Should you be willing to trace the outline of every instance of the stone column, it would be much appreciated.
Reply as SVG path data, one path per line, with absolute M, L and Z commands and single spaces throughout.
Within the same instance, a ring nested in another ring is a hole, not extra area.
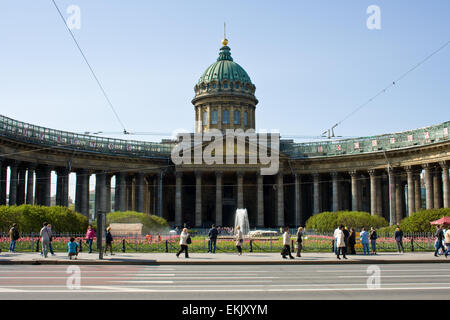
M 135 176 L 135 211 L 143 213 L 144 211 L 144 183 L 145 185 L 144 178 L 144 174 L 142 173 L 137 173 Z
M 370 205 L 371 215 L 376 215 L 377 213 L 377 182 L 378 178 L 374 169 L 373 169 L 368 170 L 368 171 L 370 178 Z
M 195 211 L 195 225 L 199 228 L 202 224 L 202 191 L 202 173 L 198 171 L 195 172 L 196 184 L 196 190 Z
M 21 205 L 25 203 L 25 197 L 26 177 L 26 168 L 22 166 L 19 166 L 18 171 L 18 178 L 17 197 L 17 205 Z
M 223 210 L 223 188 L 222 183 L 223 173 L 219 171 L 217 172 L 216 173 L 216 203 L 215 207 L 216 211 L 216 217 L 215 219 L 216 225 L 222 225 L 223 221 L 222 208 Z
M 392 168 L 388 168 L 388 172 L 389 190 L 389 221 L 390 225 L 396 224 L 397 223 L 396 218 L 396 193 L 395 195 L 396 186 L 395 182 L 396 182 L 395 176 L 395 172 Z
M 68 206 L 68 189 L 69 179 L 68 181 L 69 170 L 68 170 L 64 168 L 59 168 L 56 170 L 57 178 L 56 199 L 56 205 L 59 206 Z
M 183 172 L 176 172 L 176 182 L 175 203 L 175 225 L 177 226 L 181 226 L 183 222 L 182 211 L 182 178 Z
M 414 182 L 414 174 L 413 169 L 411 166 L 407 166 L 405 169 L 407 173 L 407 177 L 408 203 L 408 216 L 410 216 L 414 211 L 415 213 L 415 201 Z
M 264 177 L 258 171 L 257 176 L 257 226 L 260 227 L 264 227 L 264 200 L 263 183 Z
M 82 170 L 81 173 L 81 186 L 82 184 L 81 193 L 82 191 L 81 197 L 81 201 L 80 205 L 81 211 L 82 214 L 89 218 L 90 214 L 90 180 L 91 172 L 88 170 Z
M 82 171 L 78 170 L 77 172 L 76 170 L 76 181 L 75 200 L 75 211 L 79 213 L 82 213 L 81 202 L 83 191 L 83 180 Z
M 161 170 L 158 177 L 158 214 L 160 217 L 164 217 L 164 206 L 163 208 L 164 199 L 163 186 L 164 172 Z
M 284 214 L 284 189 L 283 178 L 283 174 L 280 170 L 277 176 L 277 223 L 279 227 L 284 227 L 285 223 Z
M 105 177 L 106 181 L 105 183 L 106 185 L 106 197 L 105 195 L 106 203 L 106 207 L 105 211 L 106 213 L 110 213 L 111 211 L 111 184 L 112 174 L 108 173 Z
M 381 217 L 383 216 L 383 212 L 382 201 L 383 201 L 382 196 L 382 177 L 383 176 L 379 175 L 376 180 L 376 189 L 377 187 L 376 195 L 376 205 L 377 209 L 376 211 L 377 215 Z
M 95 217 L 97 217 L 98 213 L 101 212 L 106 213 L 106 198 L 107 194 L 106 189 L 106 173 L 102 172 L 98 173 L 96 173 L 96 192 L 95 213 Z
M 243 191 L 243 172 L 237 172 L 237 208 L 244 208 Z
M 17 197 L 18 177 L 18 162 L 14 162 L 10 164 L 10 178 L 9 199 L 9 205 L 17 205 Z
M 359 206 L 360 200 L 360 193 L 358 187 L 359 187 L 357 171 L 353 170 L 354 171 L 350 171 L 349 173 L 351 177 L 351 183 L 352 203 L 352 211 L 358 211 L 360 210 Z
M 395 191 L 396 201 L 396 223 L 400 223 L 400 222 L 403 218 L 403 206 L 404 192 L 401 175 L 395 178 L 396 182 L 396 187 Z
M 320 188 L 319 179 L 320 177 L 318 173 L 314 173 L 313 176 L 313 214 L 316 214 L 320 212 Z
M 28 204 L 33 205 L 34 203 L 33 193 L 34 187 L 34 175 L 35 169 L 34 165 L 30 165 L 28 166 L 27 179 L 27 185 L 26 204 Z
M 7 165 L 4 159 L 0 158 L 0 205 L 6 205 L 7 199 L 6 193 L 7 189 Z
M 126 178 L 126 210 L 128 211 L 132 211 L 133 209 L 133 175 L 128 175 Z
M 332 172 L 330 173 L 332 180 L 332 202 L 333 212 L 336 212 L 340 210 L 339 204 L 340 192 L 339 187 L 339 183 L 338 178 L 339 180 L 339 174 L 336 172 Z
M 121 212 L 126 211 L 126 188 L 125 173 L 121 172 L 119 172 L 115 174 L 116 181 L 115 179 L 115 203 L 114 210 L 118 212 L 120 211 Z
M 425 178 L 426 198 L 426 209 L 430 209 L 434 208 L 433 197 L 433 189 L 432 168 L 429 164 L 424 164 L 423 167 L 425 171 Z
M 441 168 L 438 166 L 434 168 L 433 181 L 433 189 L 434 197 L 433 195 L 434 208 L 437 209 L 442 208 L 442 195 L 441 197 L 442 191 L 442 175 Z
M 302 202 L 301 203 L 302 198 L 301 189 L 301 175 L 297 173 L 296 172 L 294 176 L 295 178 L 295 198 L 294 196 L 295 202 L 295 215 L 296 227 L 298 227 L 302 225 L 302 210 L 301 206 Z
M 413 175 L 414 183 L 414 190 L 415 196 L 414 194 L 415 202 L 415 211 L 419 211 L 422 207 L 421 189 L 421 185 L 420 174 L 415 174 Z
M 36 191 L 35 193 L 37 198 L 36 204 L 46 206 L 50 206 L 51 202 L 50 203 L 51 197 L 50 193 L 51 191 L 51 169 L 46 166 L 42 166 L 37 170 L 37 174 Z
M 441 162 L 440 164 L 442 169 L 443 185 L 443 202 L 444 208 L 450 208 L 450 188 L 449 173 L 448 166 L 446 162 Z

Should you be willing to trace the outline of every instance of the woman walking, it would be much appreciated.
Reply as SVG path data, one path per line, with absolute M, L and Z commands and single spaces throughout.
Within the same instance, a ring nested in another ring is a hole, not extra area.
M 86 234 L 86 239 L 89 246 L 89 252 L 87 253 L 92 253 L 92 247 L 93 241 L 95 237 L 95 231 L 92 227 L 92 225 L 88 225 L 88 228 Z
M 377 233 L 373 226 L 371 228 L 369 238 L 370 238 L 371 244 L 372 254 L 374 255 L 378 254 L 376 252 L 376 247 Z
M 350 230 L 349 241 L 348 239 L 349 246 L 349 250 L 351 255 L 355 255 L 356 253 L 355 249 L 356 239 L 356 233 L 354 228 L 351 228 Z
M 112 251 L 112 246 L 113 238 L 110 231 L 111 231 L 111 227 L 110 226 L 105 230 L 107 231 L 106 238 L 105 254 L 105 256 L 109 247 L 110 251 L 110 255 L 114 255 Z
M 182 231 L 181 235 L 180 233 L 180 250 L 176 253 L 177 259 L 184 250 L 185 254 L 185 258 L 189 258 L 188 253 L 188 239 L 189 235 L 187 231 L 187 228 L 184 228 Z
M 297 252 L 296 256 L 299 257 L 301 257 L 302 244 L 303 228 L 301 227 L 298 228 L 297 239 Z
M 337 259 L 341 260 L 340 259 L 340 254 L 342 253 L 344 259 L 347 259 L 346 255 L 346 251 L 345 249 L 346 245 L 345 240 L 345 236 L 343 230 L 344 230 L 344 226 L 342 224 L 339 228 L 339 230 L 336 234 L 337 236 L 336 240 L 337 254 Z
M 235 238 L 236 242 L 235 242 L 237 250 L 238 250 L 239 255 L 242 255 L 242 251 L 243 237 L 242 231 L 240 230 L 240 226 L 237 226 L 236 229 L 235 234 Z
M 396 241 L 398 252 L 403 254 L 404 252 L 404 250 L 402 242 L 403 237 L 403 233 L 399 227 L 397 226 L 396 230 L 394 234 L 394 237 Z

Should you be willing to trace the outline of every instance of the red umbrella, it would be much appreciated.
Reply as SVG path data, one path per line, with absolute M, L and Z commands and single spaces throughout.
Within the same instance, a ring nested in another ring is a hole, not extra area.
M 430 222 L 430 224 L 435 225 L 443 225 L 450 224 L 450 217 L 443 217 L 439 219 L 434 221 Z

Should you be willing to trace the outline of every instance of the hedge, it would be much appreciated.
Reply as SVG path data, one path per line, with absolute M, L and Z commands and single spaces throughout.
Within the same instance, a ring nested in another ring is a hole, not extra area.
M 11 227 L 13 223 L 17 223 L 20 232 L 25 233 L 39 232 L 44 222 L 49 222 L 52 226 L 52 231 L 57 232 L 63 232 L 80 233 L 86 231 L 88 224 L 88 218 L 66 207 L 54 206 L 52 207 L 28 205 L 21 205 L 19 206 L 0 206 L 0 228 L 1 232 L 7 232 Z
M 371 228 L 369 227 L 379 228 L 388 226 L 388 222 L 384 218 L 377 216 L 373 216 L 366 212 L 352 211 L 339 211 L 337 212 L 324 212 L 311 216 L 306 222 L 306 229 L 312 229 L 318 232 L 331 232 L 335 230 L 337 226 L 341 225 L 341 224 L 348 227 L 352 227 L 356 229 L 361 229 L 362 227 Z
M 412 214 L 408 217 L 400 221 L 400 228 L 405 232 L 435 232 L 435 225 L 431 225 L 430 222 L 441 218 L 445 216 L 450 216 L 450 208 L 442 208 L 440 209 L 436 209 L 420 210 Z
M 122 212 L 111 212 L 106 215 L 106 225 L 113 223 L 143 223 L 143 233 L 154 232 L 160 232 L 165 231 L 169 227 L 167 221 L 163 218 L 153 215 L 131 211 L 126 211 Z M 96 219 L 93 223 L 94 228 L 97 223 Z

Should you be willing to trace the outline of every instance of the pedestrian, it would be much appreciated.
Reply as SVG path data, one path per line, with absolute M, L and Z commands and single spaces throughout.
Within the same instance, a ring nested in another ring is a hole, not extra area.
M 20 237 L 19 229 L 18 228 L 17 223 L 14 223 L 9 231 L 10 243 L 9 248 L 9 252 L 13 253 L 17 251 L 15 251 L 16 242 Z
M 340 259 L 340 253 L 342 253 L 344 259 L 347 259 L 345 249 L 346 246 L 345 241 L 345 236 L 343 230 L 344 230 L 344 226 L 342 224 L 339 228 L 339 231 L 335 234 L 337 235 L 336 239 L 337 255 L 337 259 L 341 260 Z
M 110 255 L 114 255 L 112 250 L 112 246 L 113 238 L 111 232 L 111 228 L 109 225 L 106 230 L 106 238 L 105 255 L 106 255 L 108 247 L 110 250 Z
M 337 254 L 337 237 L 340 230 L 338 225 L 334 231 L 333 238 L 333 249 L 335 254 Z
M 185 254 L 185 258 L 189 258 L 188 253 L 188 238 L 190 237 L 187 231 L 187 228 L 184 228 L 181 233 L 180 236 L 180 250 L 176 253 L 177 259 L 184 250 Z
M 436 235 L 435 233 L 436 239 L 436 249 L 434 255 L 436 257 L 438 257 L 438 253 L 440 248 L 442 248 L 445 253 L 445 249 L 443 243 L 444 236 L 443 231 L 443 227 L 441 224 L 440 226 L 436 226 Z
M 50 232 L 49 250 L 49 251 L 53 257 L 54 255 L 55 257 L 55 254 L 53 250 L 52 245 L 53 234 L 51 230 L 51 224 L 48 224 L 47 227 Z M 43 249 L 42 247 L 41 254 L 42 256 L 43 254 Z
M 370 235 L 369 234 L 370 239 L 372 252 L 373 255 L 376 255 L 376 247 L 377 233 L 373 226 L 372 228 L 371 226 Z
M 396 232 L 395 230 L 394 237 L 397 245 L 398 253 L 404 254 L 403 242 L 402 244 L 403 238 L 403 233 L 399 226 L 397 224 Z
M 360 235 L 361 243 L 363 247 L 363 254 L 366 255 L 370 255 L 369 246 L 369 233 L 365 230 L 367 229 L 363 227 L 361 232 Z
M 50 241 L 51 235 L 51 231 L 47 228 L 48 224 L 49 223 L 45 222 L 43 223 L 43 227 L 40 231 L 40 235 L 41 239 L 42 247 L 44 258 L 47 258 L 48 256 Z
M 347 228 L 348 227 L 343 227 L 342 231 L 344 235 L 344 239 L 345 245 L 344 249 L 343 249 L 346 256 L 348 254 L 348 250 L 349 244 L 348 245 L 350 233 L 349 232 Z
M 86 234 L 86 240 L 89 246 L 89 252 L 87 253 L 92 253 L 92 247 L 93 241 L 95 237 L 95 231 L 92 226 L 93 225 L 88 225 L 88 228 Z
M 445 252 L 445 257 L 447 258 L 449 250 L 450 250 L 450 229 L 447 229 L 446 233 L 445 231 L 445 244 L 447 248 Z
M 302 244 L 303 228 L 301 227 L 298 228 L 297 237 L 297 257 L 301 257 Z
M 76 256 L 74 258 L 76 261 L 78 254 L 79 250 L 79 246 L 77 242 L 75 242 L 75 238 L 71 236 L 70 241 L 68 244 L 68 255 L 70 260 L 72 260 L 72 256 Z
M 294 258 L 291 253 L 290 243 L 291 243 L 289 231 L 289 227 L 285 227 L 285 231 L 283 235 L 283 249 L 281 253 L 283 258 L 283 259 L 287 259 L 286 256 L 288 254 L 290 259 L 294 259 Z
M 351 228 L 348 242 L 349 246 L 349 250 L 351 255 L 355 255 L 356 253 L 355 249 L 356 239 L 356 233 L 354 228 Z
M 218 233 L 218 231 L 215 225 L 213 224 L 208 234 L 209 238 L 209 242 L 208 251 L 209 252 L 214 254 L 216 249 L 216 244 Z
M 237 226 L 235 232 L 235 244 L 239 255 L 242 255 L 242 248 L 243 240 L 243 236 L 240 226 Z

